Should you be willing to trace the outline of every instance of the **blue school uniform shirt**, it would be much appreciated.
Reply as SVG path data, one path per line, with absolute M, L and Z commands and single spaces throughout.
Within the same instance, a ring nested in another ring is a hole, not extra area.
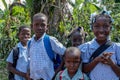
M 90 75 L 89 75 L 91 80 L 119 80 L 118 76 L 117 76 L 110 66 L 105 64 L 99 63 L 98 63 L 90 73 Z M 96 39 L 93 39 L 93 40 L 83 44 L 78 47 L 81 51 L 82 53 L 82 59 L 83 63 L 89 63 L 89 60 L 93 52 L 100 46 L 97 42 Z M 115 64 L 116 64 L 120 65 L 120 44 L 118 43 L 113 43 L 110 47 L 105 50 L 104 52 L 113 52 L 113 56 L 112 54 L 111 58 Z M 99 54 L 102 55 L 102 54 L 103 53 Z
M 23 46 L 20 41 L 16 46 L 17 47 L 19 47 L 19 56 L 17 62 L 16 69 L 19 71 L 26 73 L 27 71 L 28 62 L 27 57 L 27 52 L 26 54 L 27 49 L 28 48 L 24 47 Z M 13 50 L 12 50 L 9 55 L 7 59 L 5 60 L 8 62 L 13 63 Z M 15 80 L 25 80 L 23 77 L 15 74 L 15 78 L 14 76 Z
M 52 62 L 48 55 L 45 48 L 44 44 L 43 39 L 45 35 L 45 33 L 39 40 L 35 40 L 35 35 L 33 36 L 31 40 L 30 47 L 28 50 L 28 55 L 29 53 L 28 57 L 30 57 L 27 59 L 30 59 L 30 77 L 35 80 L 38 79 L 43 78 L 45 80 L 51 80 L 54 74 L 53 60 Z M 51 36 L 50 35 L 50 40 L 51 46 L 53 50 L 56 54 L 63 55 L 66 48 L 55 38 Z

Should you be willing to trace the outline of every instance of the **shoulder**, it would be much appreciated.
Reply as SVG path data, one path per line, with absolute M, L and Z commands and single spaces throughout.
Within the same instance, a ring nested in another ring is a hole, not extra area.
M 91 41 L 84 43 L 77 47 L 81 50 L 83 50 L 88 48 L 90 44 L 91 45 L 92 45 L 92 41 Z
M 50 40 L 57 41 L 59 40 L 55 37 L 53 36 L 52 36 L 49 35 Z
M 63 72 L 64 71 L 59 71 L 56 76 L 55 79 L 56 80 L 60 80 L 61 76 Z

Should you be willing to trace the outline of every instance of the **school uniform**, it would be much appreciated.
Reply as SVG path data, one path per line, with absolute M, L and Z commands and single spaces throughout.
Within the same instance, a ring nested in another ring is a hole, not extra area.
M 15 46 L 19 48 L 19 53 L 16 67 L 17 70 L 25 73 L 27 72 L 28 61 L 27 59 L 27 55 L 26 51 L 27 53 L 27 48 L 26 47 L 22 47 L 24 46 L 20 43 L 22 42 L 20 42 Z M 13 63 L 13 50 L 12 50 L 6 60 L 8 62 Z M 25 80 L 23 77 L 15 74 L 15 77 L 14 75 L 15 80 Z
M 30 61 L 30 78 L 32 78 L 34 80 L 41 79 L 41 78 L 45 80 L 51 80 L 54 74 L 54 70 L 53 63 L 49 57 L 46 51 L 44 44 L 43 39 L 45 35 L 45 33 L 39 40 L 35 40 L 35 35 L 32 37 L 30 45 L 29 52 L 28 50 Z M 59 42 L 58 41 L 56 38 L 49 36 L 50 37 L 50 41 L 52 49 L 54 52 L 60 55 L 63 55 L 66 48 Z
M 85 80 L 89 80 L 87 76 L 83 73 L 81 72 L 80 68 L 79 68 L 75 75 L 72 77 L 72 79 L 69 77 L 68 70 L 66 68 L 62 73 L 61 71 L 56 75 L 55 80 Z
M 118 76 L 117 76 L 110 66 L 102 63 L 98 63 L 90 73 L 89 75 L 91 80 L 119 80 Z M 97 42 L 95 38 L 93 40 L 83 44 L 78 47 L 81 51 L 82 53 L 82 59 L 83 63 L 89 63 L 89 60 L 93 52 L 100 46 Z M 120 44 L 118 43 L 114 43 L 103 52 L 113 52 L 113 56 L 112 54 L 111 58 L 115 64 L 116 64 L 120 65 Z M 102 54 L 103 53 L 99 54 L 102 55 Z

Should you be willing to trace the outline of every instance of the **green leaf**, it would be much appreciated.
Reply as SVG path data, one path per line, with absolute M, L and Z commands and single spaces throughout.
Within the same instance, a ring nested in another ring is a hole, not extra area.
M 97 6 L 95 5 L 97 4 L 89 3 L 88 2 L 88 6 L 89 8 L 91 13 L 93 13 L 93 12 L 101 10 L 101 8 Z

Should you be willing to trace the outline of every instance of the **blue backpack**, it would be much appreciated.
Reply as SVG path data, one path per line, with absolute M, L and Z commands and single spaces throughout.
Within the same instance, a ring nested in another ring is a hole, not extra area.
M 56 70 L 59 66 L 61 62 L 61 58 L 60 55 L 54 53 L 54 50 L 53 52 L 52 47 L 50 41 L 49 35 L 46 34 L 43 39 L 44 44 L 47 54 L 52 61 L 53 61 L 54 65 L 54 70 Z M 28 43 L 28 48 L 30 48 L 31 39 Z

